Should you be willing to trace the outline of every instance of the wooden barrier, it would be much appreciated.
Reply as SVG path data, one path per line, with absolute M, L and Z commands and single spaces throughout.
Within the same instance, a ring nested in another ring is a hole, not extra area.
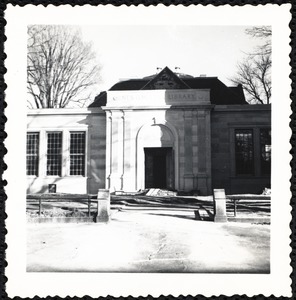
M 255 195 L 251 194 L 235 195 L 227 195 L 226 197 L 224 189 L 214 189 L 213 192 L 214 198 L 213 196 L 214 206 L 214 222 L 227 222 L 227 218 L 226 201 L 228 200 L 233 201 L 234 207 L 234 215 L 232 216 L 236 217 L 237 215 L 237 202 L 241 200 L 247 200 L 259 202 L 266 202 L 266 200 L 271 200 L 271 196 L 269 195 Z
M 89 218 L 91 215 L 91 203 L 93 199 L 97 199 L 97 195 L 91 194 L 72 194 L 52 193 L 47 193 L 45 194 L 28 194 L 27 196 L 27 200 L 31 199 L 32 200 L 38 200 L 38 212 L 39 216 L 41 216 L 42 208 L 42 202 L 66 202 L 70 201 L 83 202 L 87 201 L 88 215 Z
M 38 208 L 39 216 L 41 216 L 42 206 L 42 201 L 51 202 L 71 201 L 75 201 L 82 202 L 87 201 L 88 213 L 88 217 L 92 216 L 91 215 L 91 205 L 92 199 L 96 199 L 97 203 L 97 214 L 95 218 L 96 222 L 109 222 L 110 218 L 110 193 L 108 189 L 99 189 L 97 195 L 85 194 L 63 194 L 59 193 L 35 194 L 27 195 L 27 199 L 34 199 L 38 200 Z
M 271 196 L 269 195 L 262 195 L 244 194 L 242 195 L 227 195 L 226 198 L 231 201 L 233 201 L 234 207 L 234 217 L 236 217 L 237 213 L 237 202 L 239 202 L 241 200 L 248 200 L 252 201 L 260 202 L 268 200 L 270 201 L 271 200 Z

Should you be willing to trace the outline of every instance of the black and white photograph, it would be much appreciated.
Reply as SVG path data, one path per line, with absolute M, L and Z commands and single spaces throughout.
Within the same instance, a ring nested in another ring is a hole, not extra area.
M 281 275 L 290 273 L 289 258 L 277 260 L 275 255 L 289 253 L 289 148 L 289 107 L 288 52 L 282 57 L 279 29 L 289 22 L 268 18 L 259 22 L 260 9 L 253 8 L 255 21 L 247 20 L 240 9 L 241 23 L 228 7 L 233 22 L 188 21 L 200 13 L 196 9 L 184 10 L 176 7 L 161 18 L 162 9 L 126 8 L 119 14 L 114 7 L 98 8 L 78 22 L 74 17 L 78 9 L 62 21 L 63 8 L 37 8 L 32 8 L 33 18 L 26 18 L 13 28 L 22 38 L 22 70 L 7 75 L 19 74 L 21 81 L 19 96 L 7 104 L 19 112 L 10 120 L 20 120 L 16 123 L 18 140 L 12 140 L 15 166 L 20 166 L 19 177 L 8 173 L 10 188 L 21 195 L 14 205 L 22 201 L 7 222 L 13 226 L 13 220 L 19 219 L 23 228 L 18 241 L 22 246 L 22 261 L 18 266 L 28 279 L 57 276 L 61 280 L 52 290 L 53 294 L 74 296 L 79 286 L 70 292 L 65 281 L 64 294 L 56 292 L 65 275 L 87 278 L 90 283 L 100 278 L 118 281 L 126 275 L 139 280 L 139 289 L 149 277 L 153 286 L 172 277 L 171 287 L 168 281 L 154 294 L 144 287 L 144 294 L 133 294 L 132 287 L 126 290 L 127 295 L 157 295 L 173 293 L 186 294 L 186 285 L 195 285 L 198 277 L 207 282 L 210 277 L 222 282 L 229 275 L 222 290 L 217 285 L 210 295 L 226 293 L 257 295 L 270 290 L 289 291 L 290 278 Z M 284 282 L 272 290 L 270 283 L 280 276 Z M 11 15 L 24 13 L 26 8 L 11 9 Z M 177 286 L 177 282 L 185 280 L 183 276 L 191 276 L 187 283 Z M 43 292 L 33 294 L 41 296 L 50 295 L 47 286 Z M 27 287 L 19 287 L 20 296 L 30 296 L 24 292 Z M 287 75 L 281 86 L 279 73 Z M 288 12 L 289 5 L 280 10 L 282 15 Z M 240 280 L 240 276 L 247 276 L 249 284 Z M 288 42 L 288 27 L 283 39 Z M 22 179 L 22 185 L 17 187 L 18 178 Z M 38 11 L 43 12 L 44 19 L 37 15 Z M 16 254 L 9 252 L 8 261 Z M 281 270 L 280 262 L 288 262 Z M 116 286 L 120 292 L 124 282 Z M 9 236 L 17 239 L 12 230 Z M 104 15 L 100 21 L 95 18 Z

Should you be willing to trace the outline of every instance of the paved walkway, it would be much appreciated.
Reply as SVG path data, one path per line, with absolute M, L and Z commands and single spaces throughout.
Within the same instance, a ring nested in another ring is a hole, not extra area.
M 37 271 L 48 272 L 52 271 L 99 272 L 206 272 L 269 273 L 270 238 L 269 225 L 238 223 L 227 223 L 221 224 L 208 221 L 195 220 L 193 209 L 178 207 L 144 207 L 136 206 L 113 211 L 112 221 L 108 224 L 28 224 L 27 242 L 27 271 Z

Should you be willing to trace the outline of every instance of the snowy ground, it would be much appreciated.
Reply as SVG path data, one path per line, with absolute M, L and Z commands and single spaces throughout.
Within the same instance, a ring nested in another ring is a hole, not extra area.
M 269 225 L 245 223 L 215 223 L 210 221 L 212 212 L 212 202 L 208 199 L 198 200 L 194 198 L 176 198 L 172 199 L 141 197 L 134 198 L 118 196 L 114 196 L 112 200 L 112 220 L 107 224 L 28 224 L 27 241 L 27 271 L 32 272 L 70 271 L 97 272 L 177 272 L 268 273 L 270 268 L 269 264 L 270 254 L 270 238 Z M 270 214 L 264 205 L 260 204 L 254 207 L 253 211 Z M 205 214 L 203 220 L 197 220 L 195 216 L 196 209 Z

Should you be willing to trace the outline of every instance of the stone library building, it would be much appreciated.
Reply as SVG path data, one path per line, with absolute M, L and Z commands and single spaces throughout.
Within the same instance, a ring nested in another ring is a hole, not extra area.
M 247 103 L 241 86 L 228 87 L 216 77 L 197 77 L 173 72 L 167 67 L 157 74 L 139 79 L 131 79 L 118 82 L 107 91 L 101 92 L 87 108 L 71 109 L 37 109 L 28 111 L 27 122 L 27 193 L 47 193 L 53 187 L 60 193 L 96 194 L 99 188 L 115 191 L 133 192 L 151 188 L 159 188 L 184 192 L 195 192 L 201 195 L 210 195 L 215 188 L 225 189 L 227 194 L 248 193 L 261 193 L 265 187 L 270 188 L 271 166 L 271 105 L 251 105 Z

